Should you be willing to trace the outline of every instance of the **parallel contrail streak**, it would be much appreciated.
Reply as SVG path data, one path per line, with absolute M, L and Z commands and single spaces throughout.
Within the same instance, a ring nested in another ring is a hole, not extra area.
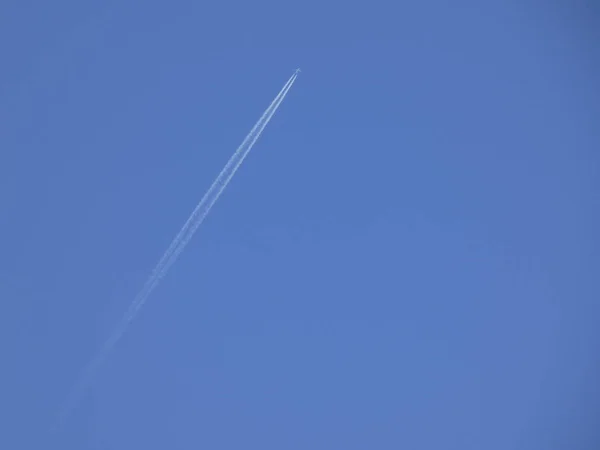
M 135 317 L 138 311 L 143 307 L 149 296 L 160 280 L 164 276 L 188 243 L 197 229 L 202 223 L 254 145 L 282 102 L 297 77 L 297 71 L 290 78 L 231 157 L 200 201 L 196 206 L 187 221 L 170 244 L 141 290 L 134 299 L 123 319 L 97 354 L 84 369 L 78 381 L 72 390 L 59 414 L 55 429 L 66 417 L 75 405 L 96 371 L 125 332 L 129 324 Z
M 169 259 L 180 243 L 192 223 L 196 222 L 197 218 L 204 207 L 208 200 L 225 177 L 228 171 L 253 137 L 258 129 L 272 110 L 277 108 L 279 104 L 283 99 L 297 75 L 293 74 L 260 118 L 228 161 L 205 194 L 196 206 L 188 219 L 161 258 L 143 288 L 136 296 L 129 309 L 129 314 L 134 314 L 137 309 L 137 305 L 145 299 L 151 292 L 156 284 L 162 276 L 164 266 L 168 263 Z
M 296 77 L 295 73 L 288 81 L 272 102 L 228 161 L 205 194 L 199 202 L 186 222 L 163 255 L 153 271 L 152 274 L 146 282 L 144 287 L 138 294 L 131 305 L 130 309 L 134 307 L 141 299 L 145 297 L 147 290 L 152 288 L 153 283 L 157 275 L 159 274 L 173 252 L 177 247 L 188 229 L 191 223 L 193 223 L 209 197 L 224 177 L 226 173 L 245 147 L 260 125 L 268 115 L 268 114 L 284 93 L 288 91 L 286 89 Z
M 273 108 L 264 120 L 246 148 L 240 155 L 234 155 L 239 157 L 233 168 L 202 212 L 191 225 L 190 229 L 187 233 L 186 237 L 182 239 L 177 247 L 164 265 L 161 271 L 156 275 L 150 288 L 153 289 L 154 287 L 167 272 L 171 266 L 173 264 L 192 238 L 195 232 L 202 223 L 209 213 L 212 207 L 219 198 L 259 138 L 262 132 L 273 116 L 295 80 L 295 75 L 286 86 L 285 90 Z M 131 318 L 133 318 L 138 310 L 143 306 L 144 298 L 131 312 Z M 214 183 L 210 190 L 218 185 L 218 183 Z M 229 162 L 233 162 L 233 157 Z M 204 197 L 208 199 L 210 195 Z
M 161 271 L 163 266 L 167 261 L 171 253 L 175 250 L 189 226 L 194 220 L 197 215 L 206 202 L 208 198 L 223 178 L 233 163 L 245 147 L 260 125 L 268 115 L 270 111 L 278 102 L 281 97 L 287 93 L 287 89 L 295 79 L 296 75 L 295 73 L 287 82 L 251 130 L 244 140 L 236 150 L 219 174 L 203 197 L 197 205 L 184 225 L 172 242 L 153 271 L 151 276 L 146 283 L 149 286 L 157 273 Z M 134 302 L 140 298 L 143 292 L 142 290 Z
M 279 101 L 261 125 L 258 132 L 255 134 L 250 143 L 240 156 L 239 159 L 223 183 L 196 221 L 192 225 L 185 238 L 181 240 L 179 245 L 166 263 L 162 270 L 153 281 L 155 285 L 163 277 L 192 238 L 195 232 L 209 213 L 211 209 L 227 186 L 245 159 L 276 111 L 295 80 L 295 77 L 288 86 Z M 132 317 L 137 313 L 135 312 L 143 306 L 141 303 L 131 312 Z

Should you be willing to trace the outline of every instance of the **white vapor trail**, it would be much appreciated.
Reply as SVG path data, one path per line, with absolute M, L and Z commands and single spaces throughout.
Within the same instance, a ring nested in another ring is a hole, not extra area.
M 198 205 L 193 214 L 195 216 L 193 221 L 188 220 L 189 228 L 185 237 L 181 237 L 178 242 L 176 247 L 160 269 L 153 278 L 148 288 L 150 292 L 167 272 L 187 245 L 212 208 L 235 174 L 273 116 L 296 79 L 295 73 L 286 85 L 282 90 L 281 95 L 273 102 L 274 106 L 271 110 L 268 109 L 246 138 L 242 144 L 230 159 L 209 190 Z M 137 304 L 134 303 L 130 309 L 130 321 L 134 317 L 138 310 L 142 307 L 148 296 L 139 299 Z M 225 176 L 228 169 L 235 164 L 229 174 Z
M 55 430 L 75 406 L 81 395 L 87 387 L 96 371 L 123 335 L 138 312 L 144 305 L 155 287 L 173 264 L 192 238 L 195 232 L 202 223 L 233 177 L 277 110 L 295 81 L 298 70 L 290 78 L 228 161 L 208 190 L 194 209 L 192 213 L 161 258 L 143 287 L 136 296 L 118 326 L 103 345 L 97 354 L 84 369 L 78 381 L 71 391 L 59 414 Z
M 158 282 L 166 272 L 172 263 L 170 263 L 170 258 L 177 249 L 186 234 L 192 226 L 200 220 L 200 224 L 212 205 L 211 203 L 207 210 L 206 205 L 208 201 L 226 177 L 229 170 L 245 149 L 249 150 L 254 144 L 253 138 L 258 136 L 262 131 L 283 100 L 294 81 L 297 75 L 293 74 L 260 118 L 228 161 L 205 194 L 199 202 L 186 222 L 163 255 L 145 284 L 143 289 L 139 292 L 129 308 L 129 314 L 134 315 Z M 249 148 L 247 142 L 252 142 Z M 206 212 L 202 215 L 203 210 Z

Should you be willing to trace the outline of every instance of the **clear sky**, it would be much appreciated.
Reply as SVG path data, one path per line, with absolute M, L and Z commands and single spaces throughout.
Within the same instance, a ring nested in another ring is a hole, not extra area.
M 600 74 L 598 9 L 576 7 L 567 2 L 460 2 L 428 1 L 350 2 L 340 1 L 254 2 L 6 0 L 0 8 L 0 449 L 266 449 L 591 449 L 598 408 L 600 261 Z M 303 71 L 258 144 L 193 240 L 99 372 L 90 390 L 57 435 L 46 432 L 82 369 L 113 330 L 155 264 L 218 172 L 296 67 Z

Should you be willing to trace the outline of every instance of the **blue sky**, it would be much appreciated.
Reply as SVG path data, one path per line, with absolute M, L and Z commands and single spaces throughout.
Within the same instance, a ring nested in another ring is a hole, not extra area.
M 597 412 L 598 315 L 600 311 L 599 181 L 600 113 L 597 11 L 557 2 L 540 6 L 513 1 L 493 6 L 478 2 L 373 2 L 217 3 L 104 1 L 5 1 L 0 8 L 0 216 L 0 447 L 14 449 L 316 449 L 508 449 L 591 448 L 593 414 Z M 191 210 L 273 97 L 298 66 L 303 72 L 248 159 L 187 248 L 95 378 L 93 386 L 58 433 L 46 432 L 81 370 L 107 338 Z

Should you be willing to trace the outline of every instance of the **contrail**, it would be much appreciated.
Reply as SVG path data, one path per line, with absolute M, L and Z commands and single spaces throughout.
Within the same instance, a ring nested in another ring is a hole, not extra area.
M 227 186 L 245 159 L 276 111 L 285 96 L 295 80 L 295 76 L 290 83 L 274 108 L 267 116 L 264 121 L 260 126 L 258 131 L 254 136 L 249 144 L 239 157 L 233 168 L 222 183 L 208 204 L 197 218 L 191 225 L 190 229 L 187 233 L 186 237 L 181 240 L 178 246 L 165 264 L 162 270 L 157 275 L 153 281 L 154 285 L 150 288 L 152 289 L 166 273 L 170 267 L 176 260 L 179 255 L 184 249 L 192 238 L 195 232 L 209 213 L 211 209 Z M 143 302 L 140 302 L 131 313 L 133 317 L 139 309 L 143 306 Z M 218 187 L 218 184 L 213 185 Z
M 295 81 L 295 75 L 290 81 L 279 100 L 260 125 L 257 132 L 253 136 L 250 142 L 243 151 L 236 155 L 236 163 L 224 180 L 220 179 L 214 184 L 202 200 L 208 200 L 212 195 L 212 198 L 205 207 L 197 210 L 202 212 L 190 223 L 190 227 L 185 237 L 181 239 L 178 245 L 153 281 L 155 285 L 163 277 L 192 238 L 196 230 L 202 223 L 209 213 L 212 207 L 219 198 L 243 162 L 273 116 L 289 90 Z M 141 301 L 132 312 L 133 316 L 143 306 Z M 233 156 L 228 163 L 233 163 L 234 159 Z
M 207 200 L 224 177 L 226 173 L 254 135 L 261 124 L 269 114 L 273 107 L 278 104 L 296 78 L 296 72 L 290 78 L 251 130 L 244 140 L 236 150 L 214 181 L 208 190 L 200 201 L 196 206 L 194 210 L 184 225 L 170 245 L 155 268 L 152 275 L 147 282 L 148 286 L 156 274 L 161 271 L 162 267 L 166 262 L 171 254 L 176 248 L 178 244 L 189 227 L 191 223 L 193 223 L 199 212 L 205 204 Z
M 58 415 L 58 419 L 53 429 L 56 430 L 76 404 L 80 397 L 91 381 L 94 374 L 113 348 L 124 334 L 128 326 L 145 303 L 153 290 L 187 245 L 212 208 L 233 177 L 288 93 L 296 78 L 299 71 L 298 69 L 290 78 L 268 107 L 226 164 L 195 208 L 189 218 L 173 240 L 154 269 L 151 275 L 133 301 L 119 325 L 110 336 L 97 354 L 84 369 L 78 381 L 71 391 Z
M 256 132 L 269 113 L 287 91 L 287 89 L 295 79 L 296 73 L 290 78 L 251 130 L 244 140 L 236 150 L 197 205 L 186 222 L 163 255 L 150 276 L 142 290 L 138 293 L 131 306 L 136 305 L 145 295 L 147 289 L 151 289 L 152 284 L 158 274 L 159 274 L 173 252 L 177 247 L 179 243 L 206 203 L 209 198 L 223 179 L 230 168 Z
M 247 146 L 248 142 L 252 139 L 261 125 L 271 112 L 275 112 L 281 102 L 297 76 L 297 71 L 290 78 L 260 118 L 228 161 L 205 194 L 199 202 L 186 222 L 163 255 L 145 284 L 143 288 L 136 296 L 129 309 L 130 313 L 138 309 L 135 307 L 148 296 L 156 283 L 162 277 L 163 269 L 170 257 L 176 249 L 191 225 L 195 222 L 209 199 L 226 176 L 227 172 L 239 157 L 242 152 Z

